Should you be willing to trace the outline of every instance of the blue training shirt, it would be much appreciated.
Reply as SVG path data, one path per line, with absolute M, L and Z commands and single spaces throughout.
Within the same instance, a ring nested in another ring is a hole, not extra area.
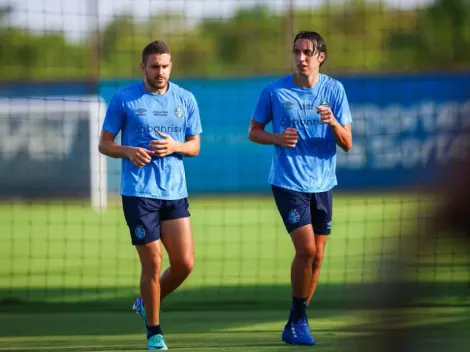
M 298 130 L 299 138 L 295 148 L 275 146 L 268 182 L 273 185 L 295 191 L 309 193 L 316 193 L 328 191 L 337 185 L 336 170 L 336 145 L 335 136 L 331 127 L 321 122 L 320 116 L 317 112 L 317 106 L 328 104 L 339 123 L 343 126 L 352 122 L 348 101 L 343 85 L 338 81 L 324 74 L 320 74 L 319 80 L 313 88 L 303 88 L 295 84 L 292 75 L 281 78 L 271 83 L 263 89 L 252 119 L 266 126 L 271 121 L 273 133 L 281 133 L 287 128 L 294 128 Z
M 121 132 L 121 144 L 125 146 L 141 147 L 150 150 L 149 144 L 152 140 L 163 139 L 156 131 L 168 134 L 176 141 L 184 142 L 188 136 L 200 134 L 202 130 L 198 105 L 193 94 L 170 81 L 168 91 L 163 95 L 153 94 L 146 90 L 142 81 L 129 86 L 115 94 L 108 107 L 102 129 L 114 134 Z M 136 167 L 128 158 L 122 158 L 121 187 L 121 195 L 143 197 L 166 200 L 174 200 L 188 197 L 185 172 L 182 155 L 174 153 L 163 158 L 152 156 L 152 161 L 148 164 L 141 168 Z

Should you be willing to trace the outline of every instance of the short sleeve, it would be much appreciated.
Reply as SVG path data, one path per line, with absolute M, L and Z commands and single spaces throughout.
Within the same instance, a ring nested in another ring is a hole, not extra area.
M 337 92 L 333 107 L 333 113 L 335 117 L 342 126 L 352 123 L 352 118 L 349 105 L 348 99 L 343 85 L 339 82 Z
M 271 95 L 270 91 L 266 88 L 264 88 L 260 96 L 253 115 L 253 120 L 263 125 L 267 125 L 268 123 L 272 121 L 272 110 Z
M 191 92 L 189 96 L 188 107 L 188 118 L 186 127 L 185 132 L 185 137 L 197 135 L 202 133 L 202 129 L 199 109 L 198 104 L 193 94 Z
M 122 100 L 117 93 L 112 99 L 107 109 L 105 118 L 103 124 L 103 129 L 113 134 L 117 135 L 122 128 L 124 124 L 125 120 L 125 116 L 122 104 Z

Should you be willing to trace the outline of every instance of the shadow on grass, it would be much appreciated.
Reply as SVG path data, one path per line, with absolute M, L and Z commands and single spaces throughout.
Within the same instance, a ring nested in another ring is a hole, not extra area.
M 322 352 L 343 351 L 376 351 L 385 347 L 387 340 L 384 336 L 400 339 L 400 351 L 435 351 L 450 350 L 459 352 L 466 351 L 470 340 L 468 333 L 470 318 L 468 308 L 453 308 L 435 309 L 421 308 L 412 316 L 404 315 L 398 326 L 393 318 L 381 325 L 377 324 L 376 316 L 365 311 L 316 310 L 313 318 L 310 322 L 314 335 Z M 6 343 L 15 344 L 14 351 L 50 351 L 54 350 L 71 351 L 126 351 L 142 349 L 144 335 L 142 323 L 137 316 L 130 313 L 77 313 L 71 314 L 9 314 L 0 317 L 0 339 L 6 337 L 13 340 Z M 280 340 L 280 333 L 286 317 L 284 312 L 275 311 L 207 312 L 194 312 L 181 312 L 163 313 L 164 329 L 169 342 L 178 350 L 190 350 L 192 345 L 196 351 L 214 351 L 238 349 L 249 351 L 291 351 L 291 347 L 283 345 Z M 338 324 L 345 317 L 349 320 L 348 324 Z M 397 315 L 397 310 L 390 310 L 390 316 Z M 257 324 L 270 324 L 274 324 L 257 328 Z M 410 311 L 403 309 L 404 314 Z
M 138 295 L 138 287 L 122 287 L 118 289 L 112 288 L 91 289 L 87 288 L 59 288 L 43 290 L 27 289 L 0 290 L 0 312 L 50 312 L 127 312 L 131 308 L 133 301 Z M 279 310 L 284 311 L 290 308 L 291 292 L 288 284 L 273 286 L 255 285 L 229 286 L 217 287 L 213 286 L 181 288 L 168 297 L 162 304 L 162 311 L 204 311 Z M 382 307 L 386 297 L 394 295 L 395 286 L 391 284 L 328 284 L 319 286 L 311 304 L 316 309 L 373 309 Z M 415 306 L 470 306 L 470 287 L 467 283 L 445 282 L 425 282 L 400 285 L 400 289 L 407 288 L 416 298 L 411 304 Z

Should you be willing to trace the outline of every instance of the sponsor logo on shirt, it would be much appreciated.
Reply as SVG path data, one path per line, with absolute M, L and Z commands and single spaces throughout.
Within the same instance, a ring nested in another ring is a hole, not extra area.
M 317 117 L 317 118 L 302 119 L 298 118 L 292 118 L 284 115 L 280 122 L 280 126 L 285 128 L 290 127 L 313 126 L 320 125 L 322 124 L 321 120 Z
M 144 135 L 142 134 L 154 132 L 155 133 L 159 131 L 163 133 L 178 133 L 183 131 L 183 127 L 182 126 L 172 125 L 148 125 L 150 124 L 144 125 L 140 123 L 136 125 L 136 133 L 139 134 Z
M 139 108 L 135 110 L 136 115 L 137 115 L 141 116 L 146 114 L 147 110 L 142 108 Z

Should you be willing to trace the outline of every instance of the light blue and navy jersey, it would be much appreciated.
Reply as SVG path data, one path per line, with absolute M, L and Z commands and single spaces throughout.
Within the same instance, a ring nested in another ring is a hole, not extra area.
M 298 130 L 299 138 L 296 148 L 281 147 L 276 144 L 269 177 L 269 183 L 276 186 L 300 192 L 316 193 L 328 191 L 337 185 L 336 170 L 336 143 L 335 136 L 330 126 L 321 122 L 320 116 L 317 112 L 317 107 L 321 105 L 329 105 L 336 119 L 343 126 L 351 123 L 352 119 L 346 94 L 343 85 L 338 81 L 324 74 L 320 74 L 318 83 L 313 88 L 301 88 L 294 83 L 293 75 L 289 75 L 273 82 L 263 89 L 253 116 L 254 120 L 264 125 L 272 123 L 272 133 L 281 133 L 287 128 L 294 128 Z
M 118 92 L 112 99 L 109 105 L 103 125 L 103 129 L 114 134 L 121 132 L 121 144 L 125 146 L 141 147 L 150 150 L 149 144 L 152 140 L 163 139 L 157 132 L 165 133 L 171 136 L 175 141 L 184 142 L 188 136 L 199 135 L 202 131 L 198 105 L 193 94 L 173 83 L 169 82 L 169 88 L 165 94 L 159 95 L 148 92 L 144 87 L 142 82 L 137 82 Z M 152 156 L 152 161 L 148 164 L 141 168 L 136 167 L 128 158 L 122 158 L 121 195 L 143 197 L 167 200 L 181 199 L 188 196 L 185 173 L 182 156 L 178 154 L 173 154 L 162 158 Z

